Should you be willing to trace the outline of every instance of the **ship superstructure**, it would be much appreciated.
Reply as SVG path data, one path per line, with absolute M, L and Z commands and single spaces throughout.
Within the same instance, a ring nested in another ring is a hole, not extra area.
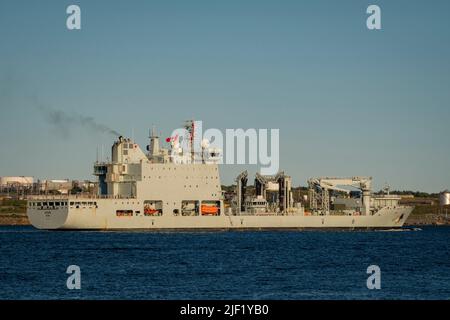
M 291 177 L 282 172 L 274 176 L 255 175 L 255 194 L 249 195 L 245 192 L 249 174 L 245 171 L 236 178 L 236 190 L 234 200 L 225 206 L 218 165 L 221 155 L 221 150 L 210 148 L 207 141 L 201 141 L 199 151 L 193 147 L 196 140 L 194 122 L 189 120 L 186 124 L 186 137 L 168 137 L 169 148 L 161 147 L 159 138 L 153 129 L 150 135 L 150 143 L 146 153 L 131 139 L 120 137 L 114 142 L 111 152 L 111 161 L 94 163 L 94 173 L 98 178 L 98 193 L 94 195 L 74 195 L 34 196 L 29 198 L 27 214 L 31 223 L 39 229 L 96 229 L 103 230 L 136 229 L 162 230 L 171 229 L 294 229 L 317 228 L 383 228 L 402 227 L 413 208 L 399 205 L 395 197 L 372 197 L 370 189 L 371 178 L 360 177 L 346 178 L 317 178 L 309 180 L 309 208 L 305 208 L 301 203 L 293 201 Z M 361 192 L 355 195 L 340 185 L 345 185 L 359 188 Z M 335 197 L 336 192 L 344 193 L 344 197 Z M 189 147 L 180 147 L 183 142 Z

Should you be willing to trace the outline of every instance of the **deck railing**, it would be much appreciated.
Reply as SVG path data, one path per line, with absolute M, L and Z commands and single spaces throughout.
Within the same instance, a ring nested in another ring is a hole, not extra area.
M 51 200 L 72 199 L 136 199 L 136 197 L 128 197 L 117 195 L 103 195 L 83 194 L 70 194 L 66 195 L 31 195 L 27 196 L 27 200 Z

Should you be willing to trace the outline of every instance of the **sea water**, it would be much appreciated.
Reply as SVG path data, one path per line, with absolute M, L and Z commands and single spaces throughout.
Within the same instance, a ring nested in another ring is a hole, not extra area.
M 131 232 L 43 231 L 26 226 L 14 227 L 0 227 L 0 299 L 360 299 L 450 299 L 450 227 L 425 227 L 421 229 L 396 231 L 342 231 L 338 232 L 322 231 L 295 232 L 291 231 L 270 231 L 250 232 L 246 231 L 210 232 Z M 79 267 L 81 289 L 69 290 L 67 286 L 67 268 L 74 265 Z M 380 289 L 368 289 L 367 280 L 371 275 L 367 273 L 368 266 L 379 266 Z

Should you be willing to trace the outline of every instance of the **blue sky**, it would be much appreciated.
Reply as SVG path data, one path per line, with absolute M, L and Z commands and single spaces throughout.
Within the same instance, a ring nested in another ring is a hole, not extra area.
M 0 0 L 0 142 L 2 149 L 0 160 L 0 175 L 30 175 L 39 178 L 90 178 L 98 145 L 109 151 L 113 136 L 79 127 L 68 128 L 69 135 L 63 136 L 43 117 L 41 107 L 88 116 L 126 135 L 133 134 L 143 149 L 147 143 L 148 130 L 154 123 L 164 137 L 188 118 L 203 120 L 204 126 L 218 128 L 280 128 L 280 166 L 292 176 L 295 185 L 305 185 L 308 177 L 327 175 L 372 175 L 377 189 L 387 182 L 395 189 L 410 189 L 436 192 L 450 187 L 450 32 L 450 1 L 234 1 L 20 1 Z M 382 11 L 382 31 L 369 31 L 366 27 L 366 9 L 369 4 L 378 4 Z M 66 7 L 71 4 L 80 5 L 82 13 L 82 31 L 66 30 Z M 222 166 L 222 182 L 229 184 L 244 167 L 240 166 Z

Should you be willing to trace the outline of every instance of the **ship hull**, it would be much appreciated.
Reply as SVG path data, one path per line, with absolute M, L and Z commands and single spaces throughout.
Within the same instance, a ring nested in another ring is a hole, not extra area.
M 311 215 L 232 215 L 206 216 L 176 216 L 172 215 L 152 216 L 146 216 L 134 213 L 129 216 L 116 216 L 116 206 L 104 199 L 96 207 L 78 208 L 64 207 L 44 210 L 33 208 L 28 209 L 28 217 L 32 225 L 39 229 L 53 230 L 57 229 L 80 230 L 230 230 L 239 229 L 246 230 L 251 229 L 255 230 L 278 229 L 338 229 L 397 228 L 402 227 L 412 210 L 410 207 L 383 208 L 373 215 L 366 216 L 362 215 Z

